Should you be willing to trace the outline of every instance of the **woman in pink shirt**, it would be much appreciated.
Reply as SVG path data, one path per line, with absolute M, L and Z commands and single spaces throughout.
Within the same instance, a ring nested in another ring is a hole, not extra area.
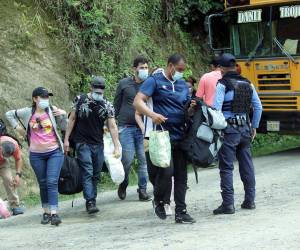
M 29 146 L 30 154 L 30 162 L 37 178 L 39 184 L 42 207 L 44 211 L 41 223 L 46 224 L 59 225 L 61 220 L 57 213 L 58 205 L 58 181 L 62 165 L 64 160 L 63 147 L 62 141 L 57 129 L 57 124 L 59 124 L 62 130 L 65 130 L 67 121 L 66 118 L 66 112 L 55 107 L 49 105 L 49 96 L 54 95 L 48 92 L 48 90 L 42 87 L 37 87 L 32 94 L 33 105 L 31 107 L 8 111 L 6 116 L 11 125 L 21 134 L 26 135 Z M 24 129 L 18 122 L 22 120 L 24 124 Z
M 196 96 L 200 98 L 209 106 L 213 106 L 216 88 L 217 83 L 222 77 L 217 58 L 214 58 L 210 63 L 210 64 L 212 71 L 203 75 L 200 80 L 197 92 L 196 91 Z

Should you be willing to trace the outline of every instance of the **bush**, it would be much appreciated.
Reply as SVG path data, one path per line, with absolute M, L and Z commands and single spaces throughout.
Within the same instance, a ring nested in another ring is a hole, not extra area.
M 123 77 L 129 75 L 132 61 L 135 56 L 142 54 L 149 58 L 151 63 L 152 67 L 164 66 L 167 56 L 175 51 L 185 54 L 189 60 L 189 66 L 190 70 L 196 68 L 200 69 L 202 61 L 206 56 L 206 51 L 201 52 L 203 46 L 199 43 L 195 43 L 189 34 L 182 32 L 178 24 L 174 23 L 168 25 L 162 20 L 163 16 L 162 1 L 158 0 L 148 1 L 138 1 L 134 0 L 122 1 L 114 0 L 110 1 L 106 0 L 87 0 L 83 1 L 69 0 L 39 0 L 44 4 L 45 8 L 49 9 L 58 21 L 62 31 L 61 37 L 69 47 L 70 61 L 75 73 L 69 77 L 70 89 L 74 92 L 83 91 L 87 90 L 88 85 L 91 75 L 101 75 L 106 78 L 108 85 L 106 93 L 109 99 L 113 97 L 116 84 Z

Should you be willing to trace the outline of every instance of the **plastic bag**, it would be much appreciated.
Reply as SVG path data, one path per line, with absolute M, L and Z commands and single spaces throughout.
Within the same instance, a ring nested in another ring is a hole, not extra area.
M 117 184 L 121 184 L 124 180 L 125 176 L 124 168 L 121 161 L 122 156 L 121 155 L 118 159 L 113 155 L 114 149 L 114 145 L 111 137 L 109 132 L 105 132 L 103 137 L 104 141 L 104 159 L 110 174 L 112 181 Z M 122 152 L 121 143 L 120 146 L 120 152 Z
M 155 166 L 165 168 L 170 167 L 171 157 L 171 146 L 169 132 L 162 129 L 161 131 L 157 130 L 156 129 L 156 125 L 154 130 L 150 132 L 149 145 L 149 152 L 151 161 Z
M 6 219 L 7 218 L 11 216 L 11 215 L 7 207 L 6 201 L 5 203 L 1 198 L 0 200 L 0 218 Z

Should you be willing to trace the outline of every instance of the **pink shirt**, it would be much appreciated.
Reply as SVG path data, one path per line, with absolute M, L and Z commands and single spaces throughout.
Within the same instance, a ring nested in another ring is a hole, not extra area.
M 58 148 L 59 148 L 58 142 L 50 119 L 48 114 L 44 113 L 43 115 L 39 115 L 35 113 L 32 117 L 29 124 L 30 126 L 31 135 L 30 140 L 30 152 L 41 153 L 51 152 L 52 151 Z
M 218 80 L 220 80 L 222 77 L 220 70 L 216 70 L 209 73 L 204 74 L 201 78 L 199 84 L 196 94 L 197 97 L 202 98 L 205 103 L 210 106 L 213 106 L 214 102 L 216 87 Z

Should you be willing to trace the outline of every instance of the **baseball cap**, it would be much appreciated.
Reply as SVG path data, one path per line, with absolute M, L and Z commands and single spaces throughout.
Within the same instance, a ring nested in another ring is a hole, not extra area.
M 95 76 L 94 76 L 91 81 L 91 86 L 95 89 L 105 89 L 105 79 L 103 77 Z
M 37 96 L 43 97 L 47 97 L 52 96 L 54 95 L 45 88 L 43 87 L 38 87 L 34 89 L 32 93 L 32 97 L 39 97 Z
M 219 61 L 219 65 L 222 67 L 235 67 L 236 63 L 236 57 L 229 53 L 225 53 L 221 55 L 218 61 Z

